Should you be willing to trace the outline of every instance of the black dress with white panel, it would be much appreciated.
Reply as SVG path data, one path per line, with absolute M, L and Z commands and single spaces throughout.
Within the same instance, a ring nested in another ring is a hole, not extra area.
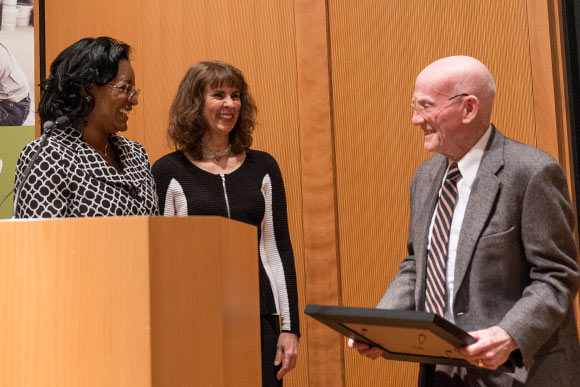
M 280 169 L 275 159 L 265 151 L 249 150 L 244 161 L 239 168 L 229 174 L 213 174 L 198 167 L 190 162 L 181 150 L 166 155 L 154 163 L 152 170 L 156 181 L 161 213 L 166 216 L 181 216 L 194 215 L 227 217 L 258 227 L 260 309 L 261 319 L 262 386 L 282 386 L 281 382 L 276 380 L 276 374 L 279 368 L 273 366 L 280 329 L 300 336 L 298 298 L 294 256 L 290 238 L 287 216 L 286 194 Z M 279 327 L 278 315 L 282 321 Z
M 15 218 L 42 218 L 153 215 L 158 214 L 157 197 L 148 157 L 144 148 L 138 143 L 117 135 L 110 135 L 108 144 L 116 150 L 122 169 L 121 173 L 106 162 L 103 157 L 85 142 L 80 133 L 71 126 L 55 131 L 41 151 L 25 183 L 19 193 L 19 203 Z M 38 138 L 27 145 L 21 153 L 17 164 L 15 178 L 15 187 L 19 186 L 25 170 L 42 139 Z

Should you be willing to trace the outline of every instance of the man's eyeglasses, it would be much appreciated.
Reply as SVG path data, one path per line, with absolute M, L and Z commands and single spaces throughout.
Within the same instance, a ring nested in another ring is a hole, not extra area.
M 106 85 L 124 92 L 127 96 L 130 101 L 133 97 L 137 99 L 140 93 L 140 89 L 136 89 L 133 85 L 129 84 L 122 83 L 114 85 L 108 84 Z
M 414 101 L 413 100 L 410 104 L 412 108 L 420 114 L 426 114 L 433 108 L 437 106 L 433 105 L 419 105 Z M 447 101 L 451 101 L 456 99 L 456 98 L 469 96 L 469 94 L 462 93 L 453 96 L 447 99 Z M 447 105 L 443 105 L 442 108 L 449 106 L 448 103 Z

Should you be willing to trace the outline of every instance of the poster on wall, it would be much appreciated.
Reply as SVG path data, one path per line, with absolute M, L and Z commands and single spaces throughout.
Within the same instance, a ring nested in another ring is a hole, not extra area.
M 0 202 L 4 201 L 0 206 L 0 218 L 11 218 L 13 209 L 14 171 L 19 154 L 23 147 L 34 138 L 35 127 L 34 48 L 34 14 L 33 10 L 34 0 L 0 0 Z

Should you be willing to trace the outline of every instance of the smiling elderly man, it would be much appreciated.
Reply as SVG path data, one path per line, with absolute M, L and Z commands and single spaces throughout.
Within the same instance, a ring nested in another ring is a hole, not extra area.
M 402 261 L 399 271 L 379 303 L 377 308 L 417 310 L 440 314 L 474 336 L 478 342 L 458 350 L 474 367 L 462 367 L 421 365 L 419 386 L 580 386 L 580 347 L 572 306 L 580 282 L 576 247 L 573 237 L 574 215 L 564 174 L 559 164 L 546 153 L 503 136 L 490 122 L 496 84 L 488 69 L 476 59 L 463 56 L 442 58 L 428 66 L 417 76 L 413 98 L 413 123 L 424 131 L 424 149 L 438 153 L 418 168 L 411 184 L 411 218 L 407 245 L 409 255 Z M 381 349 L 350 341 L 349 345 L 367 357 L 376 358 L 381 355 Z M 514 372 L 501 372 L 496 369 L 507 361 L 516 367 Z

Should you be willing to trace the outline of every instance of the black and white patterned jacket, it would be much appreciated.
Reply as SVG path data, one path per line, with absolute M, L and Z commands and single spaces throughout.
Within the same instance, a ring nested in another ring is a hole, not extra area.
M 157 199 L 154 182 L 150 169 L 149 159 L 145 150 L 140 144 L 117 135 L 110 135 L 110 145 L 116 149 L 122 168 L 121 173 L 111 166 L 91 147 L 86 143 L 79 132 L 71 126 L 57 131 L 50 137 L 34 165 L 28 178 L 19 193 L 19 204 L 15 218 L 44 218 L 149 215 L 158 214 Z M 22 175 L 40 143 L 41 138 L 37 138 L 26 146 L 21 153 L 17 164 L 15 176 L 15 187 L 19 186 Z

